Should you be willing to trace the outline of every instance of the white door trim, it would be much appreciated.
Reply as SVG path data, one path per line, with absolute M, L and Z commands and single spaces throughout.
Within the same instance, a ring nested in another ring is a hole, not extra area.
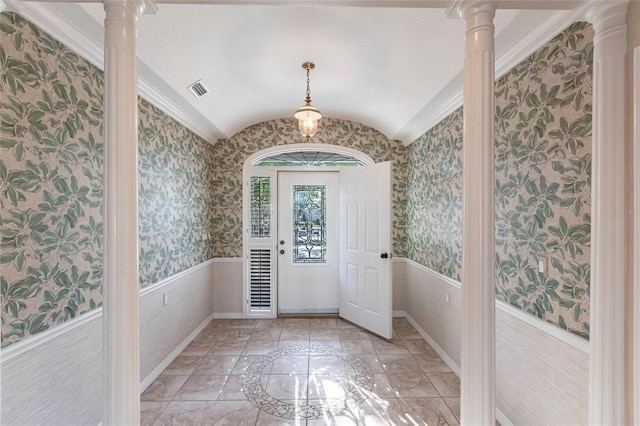
M 247 301 L 249 296 L 247 278 L 248 274 L 249 236 L 248 229 L 250 211 L 249 206 L 250 200 L 248 182 L 250 177 L 254 175 L 272 176 L 272 200 L 278 200 L 278 183 L 277 176 L 279 171 L 288 171 L 292 172 L 299 171 L 323 172 L 340 171 L 340 167 L 306 167 L 302 166 L 280 167 L 266 167 L 253 165 L 260 160 L 276 154 L 300 151 L 321 151 L 349 155 L 361 161 L 369 166 L 376 163 L 369 155 L 354 149 L 338 145 L 314 143 L 304 143 L 302 144 L 292 144 L 273 146 L 256 152 L 246 158 L 243 164 L 243 208 L 242 217 L 243 223 L 242 228 L 243 238 L 242 255 L 243 265 L 242 274 L 243 278 L 242 285 L 242 318 L 249 318 Z M 278 273 L 277 262 L 273 262 L 272 269 L 272 276 L 276 277 L 272 284 L 273 312 L 272 317 L 277 317 L 277 308 L 278 292 L 277 279 Z M 271 247 L 277 247 L 277 220 L 272 220 L 271 227 L 272 232 L 270 241 Z M 277 203 L 272 203 L 272 218 L 277 218 Z

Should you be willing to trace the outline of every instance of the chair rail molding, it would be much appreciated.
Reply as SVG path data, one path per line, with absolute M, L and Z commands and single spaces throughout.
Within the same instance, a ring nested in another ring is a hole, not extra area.
M 589 423 L 593 425 L 625 425 L 625 361 L 624 323 L 625 311 L 625 218 L 617 213 L 625 209 L 625 99 L 626 15 L 628 0 L 607 2 L 591 1 L 586 17 L 594 26 L 593 119 L 592 208 L 591 298 L 591 337 Z

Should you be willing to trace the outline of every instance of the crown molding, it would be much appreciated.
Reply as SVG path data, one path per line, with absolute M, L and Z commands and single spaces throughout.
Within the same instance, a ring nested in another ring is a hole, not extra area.
M 104 52 L 103 45 L 97 43 L 73 25 L 55 9 L 47 3 L 39 2 L 28 2 L 17 0 L 6 0 L 7 10 L 17 12 L 85 59 L 100 69 L 104 71 Z M 189 129 L 212 145 L 220 138 L 226 138 L 224 134 L 211 123 L 203 117 L 199 117 L 179 106 L 168 96 L 156 87 L 150 79 L 139 73 L 138 80 L 138 87 L 139 95 Z M 138 58 L 139 68 L 146 68 Z
M 584 18 L 589 7 L 589 3 L 583 3 L 574 10 L 554 12 L 550 17 L 530 31 L 525 34 L 505 34 L 507 28 L 497 37 L 517 37 L 517 42 L 511 45 L 502 53 L 496 57 L 495 68 L 496 79 L 500 78 L 527 57 L 545 44 L 572 23 Z M 463 72 L 461 71 L 410 121 L 392 138 L 402 141 L 405 145 L 409 145 L 444 119 L 463 104 Z

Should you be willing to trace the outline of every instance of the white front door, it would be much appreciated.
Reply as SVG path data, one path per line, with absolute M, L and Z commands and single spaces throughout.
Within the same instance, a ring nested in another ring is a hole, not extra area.
M 390 208 L 391 186 L 391 164 L 387 162 L 368 166 L 342 169 L 340 176 L 340 316 L 387 339 L 392 339 L 392 305 Z
M 278 274 L 278 313 L 337 313 L 339 305 L 339 256 L 338 236 L 339 200 L 339 172 L 278 172 L 278 240 L 277 244 Z

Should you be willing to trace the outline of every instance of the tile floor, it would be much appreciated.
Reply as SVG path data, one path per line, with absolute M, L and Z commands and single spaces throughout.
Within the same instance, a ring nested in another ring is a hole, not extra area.
M 430 425 L 457 425 L 459 420 L 459 380 L 405 318 L 393 318 L 394 336 L 392 342 L 381 339 L 343 320 L 334 318 L 294 318 L 267 320 L 213 320 L 201 333 L 141 396 L 141 425 Z

